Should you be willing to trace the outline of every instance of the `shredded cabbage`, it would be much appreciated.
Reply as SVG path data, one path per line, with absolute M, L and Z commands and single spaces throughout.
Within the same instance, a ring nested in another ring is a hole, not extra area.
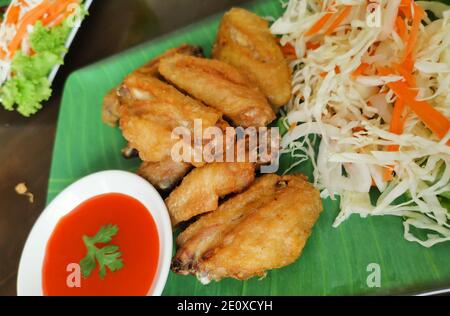
M 403 133 L 399 135 L 390 132 L 393 108 L 398 97 L 388 87 L 387 83 L 407 80 L 403 75 L 381 76 L 373 70 L 402 62 L 406 46 L 394 24 L 402 1 L 380 0 L 381 25 L 375 26 L 367 24 L 368 5 L 366 0 L 290 0 L 285 6 L 285 12 L 271 27 L 273 34 L 281 35 L 280 45 L 292 45 L 295 49 L 297 58 L 291 62 L 293 73 L 293 97 L 287 106 L 286 125 L 293 126 L 284 137 L 282 143 L 284 152 L 294 156 L 297 164 L 310 159 L 314 166 L 314 184 L 322 193 L 322 197 L 341 197 L 341 211 L 334 224 L 336 228 L 354 213 L 363 217 L 390 215 L 404 218 L 404 236 L 406 240 L 416 242 L 426 247 L 450 240 L 450 147 L 446 145 L 450 138 L 450 130 L 444 139 L 440 139 L 426 127 L 412 111 L 407 111 Z M 432 10 L 439 19 L 432 21 L 428 18 L 419 26 L 417 41 L 414 48 L 415 62 L 412 76 L 417 84 L 417 100 L 425 100 L 438 111 L 450 119 L 450 11 L 446 5 L 427 4 L 426 10 Z M 324 29 L 312 36 L 304 35 L 327 12 L 339 12 L 345 6 L 351 6 L 351 13 L 340 23 L 332 34 L 324 35 Z M 307 136 L 311 134 L 320 135 L 321 141 L 318 153 L 313 150 L 314 145 Z M 381 193 L 374 206 L 371 202 L 370 193 L 374 185 Z M 369 65 L 368 74 L 353 75 L 363 62 Z M 388 167 L 394 170 L 394 177 L 391 181 L 384 176 Z M 388 146 L 399 146 L 398 151 L 387 151 Z M 318 44 L 313 48 L 307 48 L 311 42 Z

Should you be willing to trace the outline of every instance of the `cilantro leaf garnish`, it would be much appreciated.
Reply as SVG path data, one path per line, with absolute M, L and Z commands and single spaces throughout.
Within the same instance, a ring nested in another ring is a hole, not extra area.
M 84 278 L 88 278 L 96 267 L 98 262 L 99 268 L 99 275 L 102 280 L 106 275 L 107 267 L 111 272 L 115 272 L 123 268 L 123 259 L 121 258 L 122 254 L 119 250 L 119 247 L 115 245 L 107 245 L 102 248 L 98 248 L 95 244 L 106 244 L 110 242 L 114 236 L 118 233 L 119 229 L 117 225 L 108 224 L 101 227 L 95 236 L 91 237 L 84 235 L 83 240 L 87 250 L 87 254 L 80 262 L 81 271 Z

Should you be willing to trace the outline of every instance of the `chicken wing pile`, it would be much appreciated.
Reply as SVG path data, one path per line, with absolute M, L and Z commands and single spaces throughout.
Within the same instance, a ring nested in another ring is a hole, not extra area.
M 250 161 L 236 162 L 211 162 L 204 159 L 196 160 L 194 143 L 186 161 L 173 161 L 173 148 L 180 141 L 171 132 L 181 126 L 194 134 L 197 119 L 202 121 L 202 128 L 218 127 L 222 130 L 232 127 L 265 127 L 275 120 L 278 109 L 289 101 L 291 94 L 291 77 L 290 70 L 275 37 L 270 33 L 267 21 L 243 9 L 231 9 L 223 18 L 213 50 L 213 59 L 204 58 L 201 48 L 185 45 L 169 50 L 127 76 L 121 84 L 110 91 L 104 98 L 102 120 L 110 126 L 119 126 L 128 144 L 122 152 L 127 159 L 137 156 L 143 161 L 137 173 L 167 195 L 166 202 L 173 226 L 187 227 L 177 238 L 178 249 L 171 267 L 178 274 L 194 274 L 204 283 L 229 277 L 243 280 L 256 276 L 263 276 L 268 270 L 282 267 L 292 263 L 298 258 L 322 209 L 319 193 L 301 176 L 286 176 L 268 175 L 257 177 L 258 164 Z M 224 137 L 221 150 L 226 151 L 229 145 Z M 209 144 L 218 140 L 201 139 L 201 144 Z

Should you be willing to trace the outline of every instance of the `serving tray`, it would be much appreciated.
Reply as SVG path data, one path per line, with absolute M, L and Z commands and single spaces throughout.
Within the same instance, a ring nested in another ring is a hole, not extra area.
M 392 217 L 380 217 L 364 219 L 354 216 L 337 229 L 331 228 L 338 211 L 338 201 L 324 200 L 325 209 L 300 259 L 289 267 L 269 272 L 263 280 L 254 279 L 244 282 L 233 280 L 225 280 L 205 286 L 201 284 L 193 277 L 170 274 L 164 293 L 166 295 L 341 295 L 409 294 L 446 288 L 450 285 L 450 242 L 443 243 L 427 249 L 403 239 L 403 227 L 401 219 Z M 110 169 L 136 171 L 140 161 L 123 159 L 119 151 L 126 144 L 118 129 L 113 129 L 100 122 L 102 97 L 130 72 L 150 59 L 169 48 L 185 43 L 201 45 L 209 55 L 222 14 L 220 14 L 173 33 L 77 71 L 70 75 L 65 86 L 59 117 L 47 198 L 50 202 L 60 191 L 76 180 L 93 172 Z M 283 11 L 279 0 L 261 0 L 247 7 L 262 16 L 278 17 Z M 312 172 L 308 167 L 303 167 L 304 172 Z M 380 283 L 376 283 L 378 274 Z

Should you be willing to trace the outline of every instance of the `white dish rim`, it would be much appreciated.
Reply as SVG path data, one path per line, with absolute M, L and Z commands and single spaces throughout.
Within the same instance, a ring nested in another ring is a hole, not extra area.
M 80 25 L 73 28 L 70 33 L 66 41 L 65 46 L 65 47 L 68 51 L 76 36 L 81 25 L 83 21 L 79 21 Z M 55 65 L 50 73 L 48 77 L 49 82 L 52 83 L 56 77 L 57 74 L 59 70 L 62 65 Z M 85 10 L 88 11 L 93 1 L 94 0 L 85 0 L 84 5 Z

